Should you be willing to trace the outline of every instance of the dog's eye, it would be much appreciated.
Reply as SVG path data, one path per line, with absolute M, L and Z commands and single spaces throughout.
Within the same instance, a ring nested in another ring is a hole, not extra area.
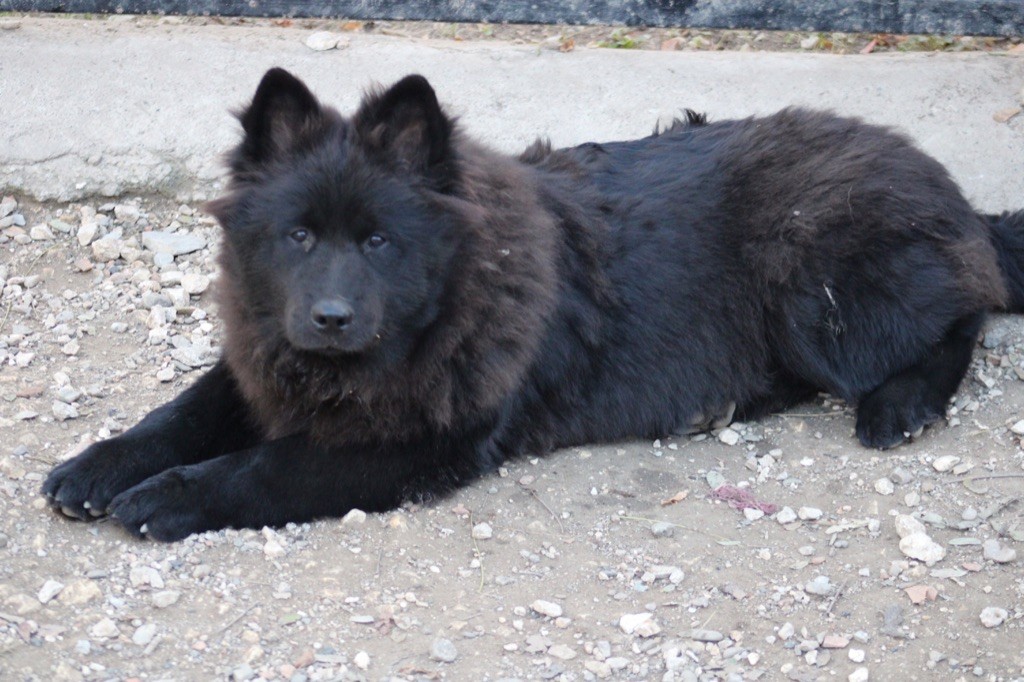
M 292 231 L 289 235 L 291 239 L 297 243 L 301 243 L 306 242 L 309 237 L 309 232 L 305 229 L 301 228 L 297 228 Z
M 382 247 L 387 243 L 387 239 L 382 235 L 378 233 L 370 234 L 365 243 L 369 248 L 377 249 Z

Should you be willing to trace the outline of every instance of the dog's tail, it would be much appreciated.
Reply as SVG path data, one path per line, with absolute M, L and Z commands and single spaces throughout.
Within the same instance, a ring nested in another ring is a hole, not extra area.
M 1024 313 L 1024 209 L 1016 212 L 1007 212 L 984 216 L 991 229 L 992 242 L 997 251 L 999 264 L 1009 293 L 1006 311 L 1016 313 Z

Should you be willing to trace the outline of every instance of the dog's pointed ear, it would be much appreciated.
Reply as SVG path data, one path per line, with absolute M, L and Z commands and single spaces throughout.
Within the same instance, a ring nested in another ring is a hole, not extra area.
M 415 170 L 422 171 L 447 161 L 453 124 L 440 107 L 434 90 L 422 75 L 409 75 L 388 89 L 367 97 L 353 119 L 362 144 L 370 150 L 382 153 L 391 159 Z
M 293 151 L 307 130 L 323 117 L 320 104 L 303 82 L 284 69 L 272 68 L 264 75 L 250 105 L 238 114 L 244 131 L 244 140 L 239 150 L 243 159 L 250 162 L 261 163 L 281 158 Z

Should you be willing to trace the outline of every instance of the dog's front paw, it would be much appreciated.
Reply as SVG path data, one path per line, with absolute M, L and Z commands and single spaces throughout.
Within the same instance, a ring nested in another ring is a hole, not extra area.
M 55 467 L 44 481 L 41 490 L 51 507 L 71 517 L 86 520 L 105 515 L 110 503 L 115 496 L 148 477 L 143 457 L 120 438 L 95 443 L 79 455 Z
M 201 479 L 193 472 L 194 467 L 175 467 L 154 476 L 117 496 L 110 505 L 110 516 L 134 535 L 168 542 L 182 539 L 192 534 L 221 527 L 204 509 L 205 493 L 202 488 Z

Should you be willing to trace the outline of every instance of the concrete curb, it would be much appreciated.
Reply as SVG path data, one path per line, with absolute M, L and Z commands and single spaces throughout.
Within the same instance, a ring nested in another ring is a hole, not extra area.
M 59 0 L 0 0 L 0 10 L 91 13 L 182 15 L 215 15 L 261 17 L 302 17 L 466 22 L 616 25 L 664 27 L 746 28 L 760 30 L 791 30 L 939 34 L 1020 35 L 1024 32 L 1024 20 L 1018 0 L 861 0 L 857 2 L 808 2 L 804 0 L 703 0 L 699 2 L 660 2 L 629 0 L 605 0 L 601 2 L 505 0 L 497 3 L 490 0 L 323 0 L 295 2 L 288 0 Z
M 785 53 L 697 53 L 585 49 L 565 54 L 536 48 L 354 35 L 345 49 L 314 53 L 303 44 L 307 31 L 266 27 L 184 26 L 171 19 L 124 18 L 101 21 L 61 18 L 21 18 L 16 28 L 0 31 L 0 189 L 46 201 L 157 192 L 182 200 L 199 200 L 219 191 L 220 154 L 234 142 L 238 126 L 226 111 L 247 100 L 266 67 L 281 65 L 305 79 L 325 101 L 349 111 L 369 83 L 391 81 L 410 72 L 424 73 L 471 133 L 505 151 L 517 151 L 538 135 L 549 135 L 557 146 L 647 134 L 658 119 L 672 117 L 684 106 L 707 112 L 714 119 L 765 113 L 793 104 L 830 108 L 902 129 L 948 166 L 978 208 L 989 210 L 1024 206 L 1024 114 L 1000 124 L 992 115 L 1020 105 L 1024 83 L 1024 58 L 981 54 L 835 56 Z

